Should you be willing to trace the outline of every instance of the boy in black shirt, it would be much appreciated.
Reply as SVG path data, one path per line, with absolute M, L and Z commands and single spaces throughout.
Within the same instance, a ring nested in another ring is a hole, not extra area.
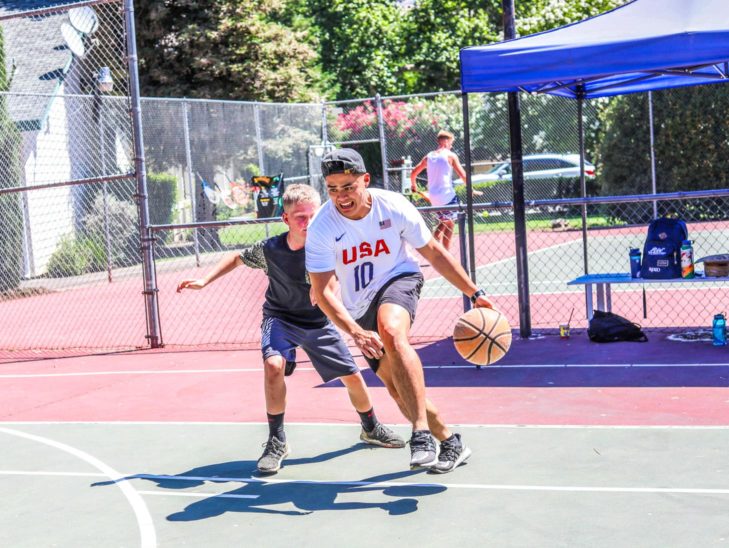
M 286 390 L 284 376 L 292 373 L 295 366 L 295 350 L 300 345 L 325 383 L 338 377 L 346 387 L 351 401 L 360 416 L 362 427 L 360 438 L 366 443 L 387 447 L 404 447 L 404 440 L 376 419 L 366 385 L 342 337 L 325 315 L 312 301 L 311 287 L 305 267 L 304 249 L 307 227 L 320 205 L 319 195 L 310 186 L 297 184 L 288 187 L 283 197 L 284 207 L 283 219 L 290 231 L 260 242 L 240 253 L 234 253 L 224 257 L 203 279 L 187 279 L 180 282 L 176 290 L 200 289 L 241 265 L 263 269 L 270 280 L 263 307 L 262 346 L 266 403 L 269 427 L 269 438 L 258 464 L 258 471 L 265 473 L 274 473 L 278 471 L 284 458 L 290 453 L 283 426 L 286 401 Z

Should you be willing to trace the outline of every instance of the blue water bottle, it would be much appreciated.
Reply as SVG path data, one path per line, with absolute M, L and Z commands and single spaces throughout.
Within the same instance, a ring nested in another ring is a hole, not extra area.
M 636 278 L 640 277 L 641 265 L 641 253 L 639 249 L 635 248 L 631 248 L 629 252 L 631 278 Z
M 724 314 L 715 314 L 713 321 L 712 329 L 713 337 L 713 346 L 724 346 L 727 344 L 726 333 L 726 319 Z

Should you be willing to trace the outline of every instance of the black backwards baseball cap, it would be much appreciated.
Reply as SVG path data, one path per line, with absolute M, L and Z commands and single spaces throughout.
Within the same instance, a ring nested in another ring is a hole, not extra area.
M 363 159 L 359 153 L 352 149 L 348 148 L 342 148 L 331 151 L 322 158 L 321 165 L 322 175 L 326 177 L 333 174 L 363 174 L 367 172 Z

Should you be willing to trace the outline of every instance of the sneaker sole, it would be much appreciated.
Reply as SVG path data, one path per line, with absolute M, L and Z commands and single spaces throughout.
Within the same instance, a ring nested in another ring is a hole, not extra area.
M 469 447 L 464 447 L 464 449 L 459 457 L 454 464 L 454 465 L 446 469 L 441 469 L 435 466 L 430 469 L 432 473 L 437 473 L 441 474 L 448 473 L 453 471 L 470 457 L 472 453 Z
M 410 463 L 410 469 L 413 470 L 425 468 L 430 469 L 438 463 L 438 462 L 437 454 L 433 461 L 425 463 Z
M 283 455 L 282 456 L 278 463 L 277 467 L 274 469 L 262 469 L 258 467 L 257 468 L 258 472 L 262 474 L 273 474 L 277 473 L 280 469 L 283 461 L 290 453 L 290 447 L 289 450 Z
M 404 441 L 400 444 L 390 443 L 389 444 L 376 439 L 367 437 L 363 434 L 360 434 L 360 440 L 367 444 L 387 448 L 401 448 L 405 447 L 406 443 Z

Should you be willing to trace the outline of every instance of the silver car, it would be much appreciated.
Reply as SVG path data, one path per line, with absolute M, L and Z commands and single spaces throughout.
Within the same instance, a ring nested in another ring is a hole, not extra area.
M 575 178 L 580 176 L 580 158 L 578 154 L 536 154 L 523 156 L 524 180 L 537 179 L 566 178 Z M 509 159 L 493 166 L 488 172 L 481 174 L 473 174 L 471 183 L 475 184 L 492 181 L 511 181 L 511 163 Z M 585 159 L 585 177 L 594 179 L 595 173 L 595 166 Z M 455 183 L 463 183 L 459 178 Z

